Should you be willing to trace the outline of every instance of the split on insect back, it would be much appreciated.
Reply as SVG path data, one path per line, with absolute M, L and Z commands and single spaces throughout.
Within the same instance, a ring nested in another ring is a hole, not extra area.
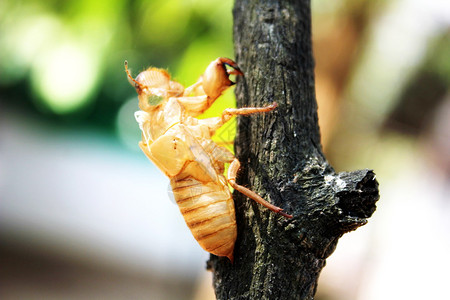
M 236 183 L 236 175 L 240 167 L 240 163 L 229 150 L 216 144 L 211 138 L 216 131 L 234 116 L 268 112 L 278 107 L 276 103 L 263 107 L 225 109 L 220 116 L 204 119 L 195 118 L 208 109 L 221 94 L 234 83 L 229 79 L 229 75 L 243 75 L 236 63 L 229 58 L 218 58 L 210 63 L 203 74 L 196 83 L 186 88 L 176 81 L 172 81 L 169 74 L 165 69 L 149 68 L 133 78 L 129 71 L 125 60 L 125 70 L 138 95 L 140 111 L 134 113 L 142 133 L 142 139 L 138 144 L 147 157 L 169 178 L 175 200 L 191 232 L 202 248 L 215 255 L 228 257 L 232 261 L 237 232 L 234 203 L 228 185 L 271 210 L 287 218 L 293 218 L 280 208 L 271 204 L 254 192 Z M 230 163 L 227 178 L 223 175 L 225 163 Z M 227 71 L 226 64 L 232 68 Z

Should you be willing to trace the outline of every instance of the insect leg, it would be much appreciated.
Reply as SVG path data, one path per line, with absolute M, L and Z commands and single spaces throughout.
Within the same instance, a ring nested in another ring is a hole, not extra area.
M 243 73 L 239 70 L 231 69 L 233 70 L 227 70 L 228 75 L 243 75 Z M 233 84 L 235 84 L 234 82 Z
M 221 58 L 216 59 L 223 65 L 227 65 L 233 68 L 233 70 L 227 70 L 227 73 L 230 75 L 244 75 L 236 63 L 232 60 L 228 58 L 221 57 Z
M 193 95 L 194 96 L 200 96 L 205 95 L 205 94 L 202 88 L 200 89 L 202 82 L 202 78 L 200 78 L 197 82 L 190 86 L 185 89 L 183 95 L 185 97 L 190 96 L 192 93 Z
M 209 108 L 210 105 L 208 97 L 205 95 L 201 96 L 181 97 L 176 97 L 176 100 L 184 107 L 187 114 L 194 117 L 199 115 Z
M 229 166 L 228 173 L 228 180 L 231 186 L 236 190 L 237 190 L 248 197 L 261 204 L 271 210 L 287 218 L 292 218 L 293 216 L 286 213 L 280 208 L 270 203 L 265 200 L 260 196 L 254 192 L 236 183 L 236 175 L 240 167 L 240 162 L 236 157 Z
M 265 107 L 256 107 L 240 108 L 236 109 L 232 108 L 225 109 L 220 117 L 215 117 L 204 119 L 198 120 L 198 124 L 207 125 L 210 130 L 210 134 L 213 135 L 216 131 L 216 130 L 222 126 L 234 116 L 237 115 L 246 115 L 255 113 L 259 113 L 266 112 L 274 110 L 277 106 L 276 101 L 274 103 Z M 181 98 L 176 98 L 179 99 Z
M 224 123 L 231 119 L 233 116 L 238 115 L 247 115 L 251 114 L 258 113 L 268 112 L 273 110 L 278 106 L 276 102 L 273 102 L 273 103 L 265 107 L 256 107 L 236 108 L 228 108 L 223 111 L 221 117 L 223 123 Z

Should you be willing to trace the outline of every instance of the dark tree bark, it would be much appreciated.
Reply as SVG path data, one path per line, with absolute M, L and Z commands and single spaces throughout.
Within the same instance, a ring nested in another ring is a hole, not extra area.
M 318 276 L 325 264 L 325 260 L 335 249 L 338 239 L 345 233 L 365 224 L 375 210 L 375 204 L 378 199 L 378 184 L 372 171 L 366 170 L 336 174 L 323 155 L 321 150 L 314 86 L 314 64 L 312 55 L 310 1 L 304 0 L 264 0 L 258 1 L 236 0 L 234 11 L 234 36 L 236 60 L 246 77 L 239 77 L 236 90 L 238 107 L 263 106 L 276 101 L 280 106 L 272 113 L 238 118 L 238 133 L 235 143 L 236 154 L 243 166 L 238 178 L 239 182 L 257 192 L 272 203 L 281 207 L 294 216 L 292 220 L 273 213 L 238 193 L 234 194 L 237 213 L 238 236 L 234 252 L 235 260 L 233 264 L 226 259 L 212 256 L 208 264 L 214 275 L 214 283 L 217 299 L 313 299 L 317 286 Z

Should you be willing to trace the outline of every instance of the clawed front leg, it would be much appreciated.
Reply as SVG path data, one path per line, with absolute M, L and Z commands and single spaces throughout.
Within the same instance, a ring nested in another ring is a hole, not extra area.
M 243 75 L 243 74 L 237 65 L 232 59 L 220 57 L 214 61 L 209 64 L 201 78 L 203 90 L 210 100 L 211 104 L 229 87 L 236 84 L 229 79 L 229 75 Z M 226 65 L 227 65 L 233 68 L 233 70 L 227 70 Z
M 200 78 L 197 82 L 192 85 L 188 87 L 184 90 L 183 97 L 188 97 L 192 95 L 193 96 L 205 95 L 202 86 L 202 78 Z
M 229 166 L 228 173 L 228 181 L 233 188 L 238 191 L 257 202 L 257 203 L 261 204 L 266 207 L 272 211 L 281 215 L 287 218 L 292 218 L 293 216 L 286 213 L 281 208 L 271 204 L 265 200 L 260 196 L 254 192 L 236 183 L 236 176 L 238 171 L 240 167 L 240 163 L 236 157 Z
M 187 114 L 191 116 L 195 117 L 199 115 L 209 108 L 210 104 L 206 95 L 202 95 L 204 96 L 181 97 L 177 97 L 176 99 L 184 108 Z
M 190 116 L 196 116 L 202 113 L 211 106 L 218 97 L 229 87 L 236 84 L 229 79 L 229 75 L 243 75 L 243 74 L 235 62 L 231 59 L 220 57 L 209 64 L 204 73 L 197 82 L 185 89 L 181 97 L 179 97 L 179 101 L 184 105 Z M 227 65 L 234 69 L 227 69 L 226 65 Z

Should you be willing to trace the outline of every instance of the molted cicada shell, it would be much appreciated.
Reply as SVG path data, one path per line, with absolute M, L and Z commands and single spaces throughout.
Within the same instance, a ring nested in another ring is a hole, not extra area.
M 288 218 L 293 216 L 284 213 L 282 209 L 267 202 L 255 193 L 244 187 L 236 184 L 236 176 L 240 163 L 231 152 L 212 141 L 211 136 L 226 122 L 236 115 L 245 115 L 272 111 L 278 105 L 274 103 L 265 107 L 255 108 L 225 109 L 220 116 L 207 119 L 194 118 L 211 106 L 214 101 L 229 87 L 234 84 L 229 78 L 230 74 L 243 75 L 234 61 L 226 58 L 219 58 L 210 63 L 205 72 L 196 83 L 186 89 L 179 83 L 171 80 L 169 73 L 163 69 L 150 68 L 142 72 L 134 79 L 129 72 L 125 61 L 126 71 L 138 94 L 140 111 L 135 114 L 142 133 L 142 141 L 138 144 L 146 156 L 169 178 L 175 199 L 184 218 L 193 235 L 203 249 L 218 256 L 226 256 L 233 262 L 233 251 L 237 233 L 234 203 L 228 185 L 274 211 Z M 226 178 L 223 174 L 225 163 L 231 163 Z M 227 71 L 226 64 L 232 68 Z

